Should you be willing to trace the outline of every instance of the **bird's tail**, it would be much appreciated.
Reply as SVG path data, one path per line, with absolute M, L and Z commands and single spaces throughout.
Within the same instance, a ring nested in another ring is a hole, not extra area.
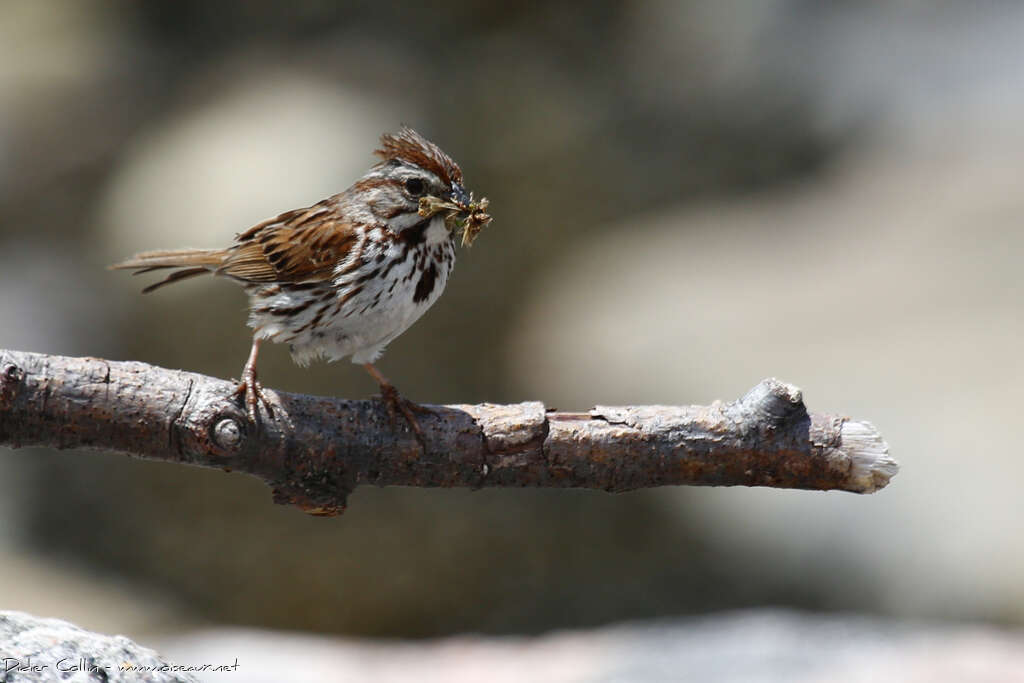
M 142 252 L 124 261 L 111 265 L 108 269 L 135 269 L 134 275 L 170 268 L 179 269 L 168 274 L 164 279 L 142 289 L 144 294 L 168 284 L 216 270 L 221 266 L 227 255 L 227 250 L 211 249 L 184 249 L 182 250 L 165 250 Z

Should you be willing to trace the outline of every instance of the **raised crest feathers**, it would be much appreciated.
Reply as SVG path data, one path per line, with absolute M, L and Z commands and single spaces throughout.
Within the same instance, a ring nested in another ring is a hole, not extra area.
M 411 128 L 403 126 L 398 133 L 381 135 L 381 148 L 374 152 L 385 161 L 393 159 L 400 159 L 417 165 L 435 174 L 447 184 L 462 183 L 462 171 L 454 161 L 436 145 L 425 138 Z

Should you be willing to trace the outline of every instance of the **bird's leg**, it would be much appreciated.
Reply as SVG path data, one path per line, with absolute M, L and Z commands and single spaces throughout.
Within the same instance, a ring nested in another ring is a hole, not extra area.
M 372 377 L 378 382 L 381 392 L 381 397 L 384 402 L 392 421 L 396 420 L 396 409 L 401 411 L 420 444 L 425 450 L 425 443 L 423 433 L 412 411 L 425 412 L 431 412 L 427 409 L 402 397 L 397 390 L 376 368 L 372 363 L 366 363 L 362 365 Z
M 256 365 L 261 339 L 254 337 L 248 359 L 243 369 L 240 382 L 235 391 L 235 396 L 243 396 L 248 419 L 255 424 L 258 420 L 258 402 L 262 402 L 269 416 L 273 418 L 273 409 L 260 384 L 257 379 Z

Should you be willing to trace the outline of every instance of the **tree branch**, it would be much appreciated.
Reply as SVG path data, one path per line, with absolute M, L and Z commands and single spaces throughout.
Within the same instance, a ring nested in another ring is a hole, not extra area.
M 870 493 L 884 487 L 899 468 L 873 425 L 835 416 L 807 413 L 798 388 L 772 379 L 764 380 L 738 401 L 707 406 L 597 407 L 586 413 L 548 412 L 542 403 L 431 406 L 418 420 L 424 432 L 425 450 L 401 421 L 394 425 L 380 401 L 356 401 L 268 391 L 274 415 L 263 413 L 258 427 L 250 423 L 235 396 L 234 382 L 143 364 L 0 350 L 0 445 L 113 450 L 140 457 L 245 472 L 261 478 L 273 488 L 274 502 L 293 504 L 313 514 L 334 515 L 344 510 L 347 495 L 359 484 L 441 487 L 527 486 L 592 488 L 615 492 L 665 485 L 761 486 Z

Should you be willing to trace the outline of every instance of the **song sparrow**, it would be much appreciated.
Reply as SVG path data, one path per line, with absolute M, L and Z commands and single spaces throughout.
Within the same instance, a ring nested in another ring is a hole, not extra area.
M 332 361 L 350 356 L 353 363 L 362 364 L 378 383 L 393 418 L 397 407 L 421 440 L 423 436 L 411 410 L 419 407 L 404 399 L 373 364 L 388 345 L 434 304 L 443 291 L 455 261 L 455 238 L 461 229 L 463 245 L 468 245 L 491 219 L 486 213 L 487 199 L 477 201 L 464 189 L 461 168 L 436 145 L 406 126 L 396 134 L 383 134 L 377 155 L 382 159 L 347 190 L 303 209 L 286 212 L 238 234 L 233 245 L 225 249 L 190 249 L 143 252 L 110 268 L 137 269 L 135 274 L 170 268 L 179 268 L 142 292 L 205 273 L 227 276 L 242 284 L 250 298 L 249 324 L 254 330 L 253 343 L 238 386 L 250 420 L 257 421 L 260 401 L 272 416 L 272 410 L 257 379 L 256 363 L 261 340 L 288 343 L 294 360 L 302 366 L 319 357 Z

